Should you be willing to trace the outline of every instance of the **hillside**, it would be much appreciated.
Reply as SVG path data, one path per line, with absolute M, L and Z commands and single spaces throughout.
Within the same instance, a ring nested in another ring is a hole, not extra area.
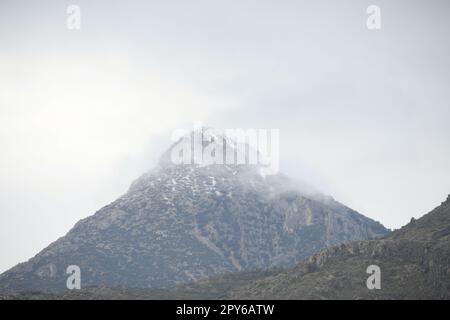
M 180 286 L 161 290 L 151 289 L 116 288 L 86 288 L 79 291 L 67 291 L 58 294 L 40 293 L 27 293 L 2 296 L 7 299 L 423 299 L 450 299 L 450 196 L 441 205 L 418 220 L 412 220 L 409 224 L 379 240 L 358 241 L 325 249 L 307 259 L 293 268 L 287 269 L 274 269 L 263 271 L 227 273 Z M 381 270 L 381 289 L 368 290 L 365 282 L 369 276 L 366 272 L 368 265 L 378 265 Z
M 440 206 L 418 220 L 413 220 L 404 227 L 379 240 L 353 242 L 349 244 L 344 244 L 323 250 L 307 259 L 305 263 L 274 276 L 265 277 L 238 288 L 228 294 L 229 298 L 244 299 L 450 299 L 450 195 Z M 366 281 L 369 276 L 366 272 L 368 265 L 378 265 L 381 270 L 381 290 L 367 290 Z

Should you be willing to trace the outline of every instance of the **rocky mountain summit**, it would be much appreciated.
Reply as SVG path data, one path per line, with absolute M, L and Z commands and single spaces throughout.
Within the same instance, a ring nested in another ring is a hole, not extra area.
M 384 235 L 389 231 L 380 224 L 346 207 L 330 197 L 298 191 L 286 176 L 279 174 L 265 175 L 263 166 L 256 164 L 173 164 L 170 156 L 180 139 L 165 153 L 156 167 L 136 180 L 125 194 L 93 215 L 78 222 L 67 234 L 50 245 L 28 261 L 14 267 L 0 276 L 0 291 L 7 292 L 36 291 L 54 291 L 66 288 L 66 268 L 70 265 L 80 266 L 82 286 L 99 286 L 137 288 L 162 288 L 191 282 L 211 276 L 231 272 L 291 266 L 326 247 L 355 240 L 373 239 Z M 203 148 L 216 143 L 216 151 L 222 148 L 224 153 L 233 140 L 202 128 L 200 143 Z

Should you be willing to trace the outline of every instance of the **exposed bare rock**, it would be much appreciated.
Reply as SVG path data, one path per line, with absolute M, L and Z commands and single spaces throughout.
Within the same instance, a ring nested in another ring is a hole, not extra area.
M 242 299 L 450 299 L 450 197 L 438 207 L 420 219 L 411 221 L 408 225 L 379 240 L 365 241 L 359 241 L 347 244 L 343 244 L 322 250 L 294 268 L 279 273 L 275 275 L 266 276 L 235 288 L 228 292 L 227 297 Z M 380 267 L 381 273 L 381 289 L 369 290 L 366 285 L 366 281 L 369 276 L 365 271 L 369 265 L 376 265 Z

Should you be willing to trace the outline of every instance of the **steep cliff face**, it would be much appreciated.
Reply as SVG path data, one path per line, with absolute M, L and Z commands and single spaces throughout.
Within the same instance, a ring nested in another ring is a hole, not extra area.
M 174 165 L 168 162 L 166 153 L 157 167 L 134 182 L 126 194 L 89 217 L 78 222 L 67 235 L 59 239 L 27 262 L 20 264 L 0 276 L 0 290 L 7 291 L 42 290 L 65 289 L 67 276 L 65 272 L 68 265 L 78 265 L 81 269 L 83 286 L 99 285 L 131 287 L 166 287 L 181 283 L 190 282 L 213 275 L 228 272 L 292 265 L 327 246 L 344 242 L 378 237 L 388 233 L 383 226 L 342 205 L 328 197 L 306 195 L 294 190 L 285 175 L 261 175 L 261 168 L 255 165 Z
M 262 277 L 258 280 L 238 288 L 228 295 L 233 298 L 278 299 L 450 299 L 450 196 L 441 205 L 420 219 L 411 221 L 408 225 L 379 240 L 361 241 L 340 245 L 322 250 L 294 268 L 269 277 Z M 376 265 L 380 267 L 381 283 L 381 289 L 369 290 L 366 285 L 366 281 L 369 276 L 366 271 L 369 265 Z

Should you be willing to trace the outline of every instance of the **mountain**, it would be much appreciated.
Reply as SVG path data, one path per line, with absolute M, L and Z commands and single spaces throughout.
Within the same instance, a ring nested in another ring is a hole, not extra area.
M 361 241 L 340 245 L 322 250 L 294 268 L 273 275 L 265 276 L 244 283 L 237 281 L 241 276 L 235 275 L 235 283 L 239 284 L 223 293 L 227 298 L 244 299 L 450 299 L 450 194 L 446 201 L 426 215 L 417 220 L 413 219 L 408 225 L 379 240 Z M 366 281 L 369 276 L 366 272 L 368 265 L 376 265 L 380 267 L 381 283 L 381 289 L 369 290 L 366 285 Z
M 445 202 L 418 220 L 413 219 L 405 226 L 378 240 L 360 241 L 339 245 L 321 250 L 293 268 L 229 273 L 166 289 L 148 289 L 93 287 L 59 293 L 26 293 L 3 296 L 7 299 L 423 299 L 450 299 L 450 194 Z M 366 272 L 368 265 L 376 265 L 380 267 L 381 289 L 368 290 L 365 282 L 369 276 Z
M 28 261 L 20 264 L 0 275 L 0 291 L 7 292 L 36 291 L 55 291 L 65 289 L 67 277 L 66 270 L 69 265 L 80 266 L 82 287 L 97 286 L 140 288 L 166 288 L 224 273 L 268 268 L 292 266 L 325 247 L 351 241 L 376 238 L 384 235 L 389 231 L 380 224 L 350 209 L 329 197 L 316 193 L 298 191 L 287 177 L 281 174 L 267 174 L 267 166 L 256 164 L 173 163 L 173 154 L 186 147 L 182 153 L 185 159 L 196 160 L 195 146 L 223 152 L 223 158 L 233 151 L 235 158 L 240 156 L 239 152 L 245 151 L 244 158 L 248 160 L 248 151 L 252 148 L 246 144 L 243 149 L 229 137 L 207 128 L 202 128 L 181 138 L 164 153 L 156 167 L 133 182 L 127 193 L 89 217 L 78 222 L 67 234 L 50 245 Z

